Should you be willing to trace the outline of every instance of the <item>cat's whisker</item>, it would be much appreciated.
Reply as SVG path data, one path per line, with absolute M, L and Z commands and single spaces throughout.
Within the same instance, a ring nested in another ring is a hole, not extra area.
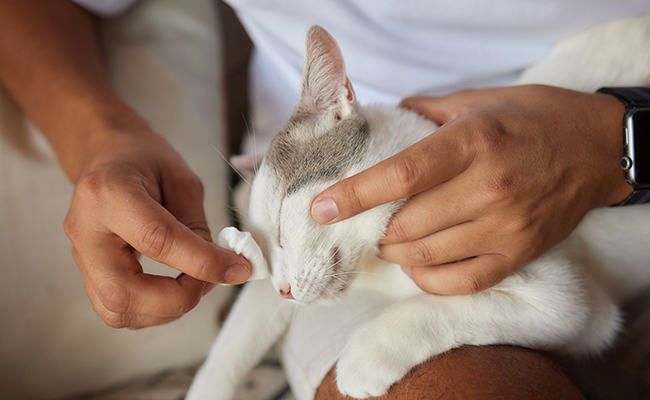
M 348 282 L 338 277 L 339 276 L 332 275 L 333 278 L 339 281 L 345 285 L 349 287 L 351 284 Z
M 255 131 L 254 122 L 252 117 L 253 116 L 249 114 L 250 119 L 244 118 L 244 120 L 249 138 L 249 150 L 251 151 L 251 155 L 254 156 L 253 163 L 253 171 L 256 176 L 258 172 L 258 168 L 257 155 L 258 155 L 257 148 Z M 251 125 L 249 127 L 249 119 Z
M 225 161 L 235 172 L 242 180 L 250 186 L 252 187 L 251 183 L 234 167 L 231 163 L 219 150 L 216 146 L 212 146 L 215 150 Z
M 257 143 L 256 141 L 257 137 L 254 133 L 252 136 L 253 149 L 254 151 L 253 155 L 257 155 L 258 154 Z M 258 170 L 258 163 L 257 158 L 255 158 L 253 164 L 253 166 L 255 174 L 257 174 Z M 253 127 L 253 133 L 254 131 L 254 125 Z M 252 122 L 252 118 L 251 116 L 251 120 Z M 253 122 L 250 123 L 254 124 Z
M 299 308 L 295 307 L 294 306 L 293 311 L 291 319 L 291 325 L 292 323 L 292 326 L 295 321 L 297 315 L 298 309 Z
M 334 263 L 328 267 L 325 271 L 326 272 L 332 269 L 337 267 L 342 261 L 351 256 L 359 249 L 364 246 L 363 245 L 363 244 L 358 246 L 351 251 L 346 255 L 342 257 L 335 263 Z M 338 252 L 332 252 L 331 256 L 325 262 L 329 264 L 336 256 Z M 341 233 L 339 233 L 337 237 L 332 243 L 336 243 L 341 235 L 343 234 L 343 230 Z M 335 248 L 334 244 L 331 244 L 326 247 L 329 248 Z M 350 235 L 349 233 L 346 234 Z
M 333 264 L 329 269 L 333 268 L 343 261 L 355 255 L 356 251 L 360 249 L 365 245 L 361 244 L 352 250 L 347 254 L 340 258 L 337 262 L 338 263 Z
M 293 306 L 287 302 L 281 302 L 280 305 L 273 314 L 268 320 L 268 321 L 264 327 L 262 333 L 263 331 L 265 335 L 268 330 L 270 325 L 278 314 L 282 309 L 288 306 Z M 259 350 L 256 350 L 256 353 L 259 353 Z M 260 343 L 258 343 L 259 347 Z
M 367 275 L 376 276 L 380 277 L 384 279 L 387 279 L 388 277 L 382 274 L 369 272 L 365 271 L 345 271 L 334 274 L 327 275 L 329 278 L 329 276 L 340 275 L 354 275 L 352 274 L 362 275 L 360 274 Z

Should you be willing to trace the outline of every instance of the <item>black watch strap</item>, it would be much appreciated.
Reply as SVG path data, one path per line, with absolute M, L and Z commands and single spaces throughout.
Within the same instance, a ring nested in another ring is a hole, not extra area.
M 607 87 L 598 89 L 597 93 L 602 93 L 611 95 L 619 99 L 626 107 L 626 111 L 635 108 L 646 107 L 650 106 L 650 88 L 638 87 Z
M 626 199 L 619 203 L 613 206 L 621 206 L 628 205 L 641 204 L 650 202 L 650 190 L 634 190 Z

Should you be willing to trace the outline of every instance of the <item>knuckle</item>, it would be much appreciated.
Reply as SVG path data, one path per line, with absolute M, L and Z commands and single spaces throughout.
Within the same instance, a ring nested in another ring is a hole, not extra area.
M 131 297 L 128 289 L 120 285 L 114 284 L 107 284 L 98 288 L 97 293 L 104 308 L 109 313 L 123 315 L 129 312 L 131 305 Z
M 534 235 L 531 235 L 531 229 L 534 224 L 534 217 L 530 213 L 522 212 L 512 212 L 503 225 L 505 232 L 510 235 L 521 238 L 526 242 L 534 241 Z
M 420 184 L 421 178 L 421 169 L 417 160 L 417 159 L 412 156 L 405 156 L 398 162 L 394 163 L 388 171 L 388 177 L 389 183 L 395 185 L 394 189 L 396 193 L 400 198 L 404 198 L 410 196 L 416 191 Z
M 482 191 L 486 201 L 490 204 L 497 204 L 508 200 L 512 198 L 516 188 L 516 181 L 510 174 L 498 174 L 498 175 L 485 180 L 482 186 Z
M 408 228 L 401 219 L 397 218 L 393 218 L 390 222 L 388 232 L 387 232 L 390 236 L 392 240 L 399 243 L 407 241 L 410 237 Z
M 464 88 L 454 93 L 457 97 L 462 98 L 464 98 L 473 97 L 474 95 L 477 91 L 477 89 L 468 88 Z
M 231 262 L 224 262 L 224 259 L 218 260 L 212 257 L 205 257 L 197 256 L 194 260 L 195 265 L 199 266 L 191 276 L 195 279 L 206 282 L 225 282 L 226 266 L 231 264 Z
M 193 277 L 199 280 L 206 281 L 204 282 L 209 282 L 214 280 L 213 276 L 212 272 L 211 274 L 212 269 L 210 266 L 210 262 L 206 261 L 204 261 L 200 266 L 195 274 L 193 274 Z
M 80 178 L 76 185 L 75 192 L 75 197 L 81 201 L 86 202 L 91 205 L 94 204 L 100 205 L 105 203 L 109 199 L 117 197 L 126 190 L 127 191 L 142 187 L 142 177 L 138 174 L 128 165 L 123 165 L 103 164 L 95 167 L 93 170 L 86 173 Z
M 82 229 L 78 219 L 71 213 L 69 212 L 66 216 L 63 222 L 63 228 L 64 232 L 69 239 L 74 242 L 76 238 L 80 237 L 80 232 Z
M 473 139 L 474 143 L 479 146 L 482 154 L 488 155 L 493 154 L 498 152 L 503 145 L 504 131 L 502 124 L 497 119 L 485 116 L 477 116 L 477 119 L 480 118 L 479 122 L 475 131 L 475 136 Z
M 119 329 L 126 328 L 130 326 L 127 321 L 127 319 L 124 314 L 115 313 L 107 311 L 102 312 L 104 313 L 98 313 L 106 325 L 112 328 Z
M 341 194 L 344 202 L 353 210 L 358 211 L 364 210 L 365 208 L 357 190 L 354 185 L 346 185 L 343 189 Z
M 460 274 L 457 278 L 457 283 L 458 291 L 463 294 L 475 294 L 481 291 L 485 288 L 482 281 L 478 275 L 470 272 L 471 273 L 464 273 Z
M 143 224 L 136 236 L 136 240 L 138 244 L 140 252 L 149 257 L 157 261 L 160 261 L 166 258 L 169 253 L 172 246 L 173 236 L 171 229 L 157 221 L 153 221 Z
M 522 213 L 515 213 L 512 218 L 512 223 L 517 232 L 528 232 L 531 234 L 529 237 L 529 241 L 534 239 L 536 235 L 532 235 L 533 228 L 535 224 L 535 220 L 534 216 L 530 213 L 520 212 Z
M 437 263 L 434 256 L 434 252 L 430 244 L 426 243 L 422 241 L 415 241 L 408 246 L 408 257 L 410 261 L 413 266 L 421 266 L 436 265 Z
M 84 175 L 79 181 L 76 186 L 75 195 L 80 201 L 91 204 L 101 204 L 107 195 L 107 191 L 108 181 L 107 172 L 100 168 Z
M 528 231 L 520 235 L 521 239 L 521 243 L 518 247 L 518 251 L 514 253 L 515 266 L 522 266 L 540 256 L 549 247 L 546 238 L 542 235 Z
M 184 315 L 193 309 L 198 303 L 200 299 L 195 299 L 190 297 L 186 297 L 179 300 L 177 309 L 175 311 L 170 317 L 179 317 Z

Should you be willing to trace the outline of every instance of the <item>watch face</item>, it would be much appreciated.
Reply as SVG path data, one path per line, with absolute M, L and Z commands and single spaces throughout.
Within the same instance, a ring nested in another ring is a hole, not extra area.
M 640 186 L 650 186 L 650 109 L 639 109 L 630 115 L 630 123 L 627 130 L 631 130 L 630 135 L 630 147 L 633 163 L 632 168 L 633 178 L 636 184 Z

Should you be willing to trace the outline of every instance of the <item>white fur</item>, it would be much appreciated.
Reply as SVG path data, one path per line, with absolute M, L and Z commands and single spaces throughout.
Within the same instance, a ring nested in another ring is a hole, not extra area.
M 598 353 L 612 344 L 621 326 L 621 316 L 615 304 L 650 284 L 650 263 L 647 256 L 647 246 L 650 235 L 650 205 L 595 210 L 588 214 L 570 237 L 538 259 L 491 289 L 469 296 L 437 296 L 424 293 L 395 267 L 374 257 L 376 245 L 393 213 L 402 203 L 398 202 L 381 206 L 337 224 L 322 226 L 314 222 L 309 216 L 311 200 L 333 182 L 317 181 L 286 197 L 276 189 L 283 183 L 270 167 L 263 163 L 253 184 L 246 227 L 263 250 L 270 265 L 272 285 L 267 280 L 250 283 L 244 290 L 188 395 L 187 400 L 230 399 L 237 384 L 287 328 L 294 307 L 306 307 L 315 302 L 346 301 L 345 292 L 371 290 L 381 295 L 388 307 L 376 317 L 358 328 L 350 338 L 337 365 L 337 382 L 342 393 L 358 398 L 382 395 L 412 368 L 433 356 L 462 345 L 511 344 L 581 356 Z M 607 85 L 643 85 L 650 75 L 650 17 L 645 16 L 591 31 L 561 45 L 549 58 L 523 75 L 520 83 L 547 83 L 585 90 Z M 324 132 L 332 126 L 331 115 L 359 112 L 369 121 L 371 132 L 364 151 L 344 175 L 350 176 L 394 154 L 431 133 L 436 126 L 412 113 L 389 106 L 358 107 L 348 82 L 337 75 L 336 80 L 346 91 L 327 88 L 330 94 L 314 93 L 310 80 L 322 86 L 331 74 L 345 73 L 337 63 L 340 55 L 327 34 L 320 28 L 313 28 L 308 35 L 306 63 L 317 76 L 304 77 L 303 98 L 317 98 L 328 105 L 316 112 L 326 121 L 317 128 Z M 291 286 L 295 305 L 274 295 L 273 287 L 277 290 Z M 331 275 L 333 249 L 339 249 L 339 275 Z M 592 73 L 582 70 L 593 65 L 607 66 Z M 302 108 L 317 108 L 311 99 Z M 330 60 L 327 51 L 336 53 Z

